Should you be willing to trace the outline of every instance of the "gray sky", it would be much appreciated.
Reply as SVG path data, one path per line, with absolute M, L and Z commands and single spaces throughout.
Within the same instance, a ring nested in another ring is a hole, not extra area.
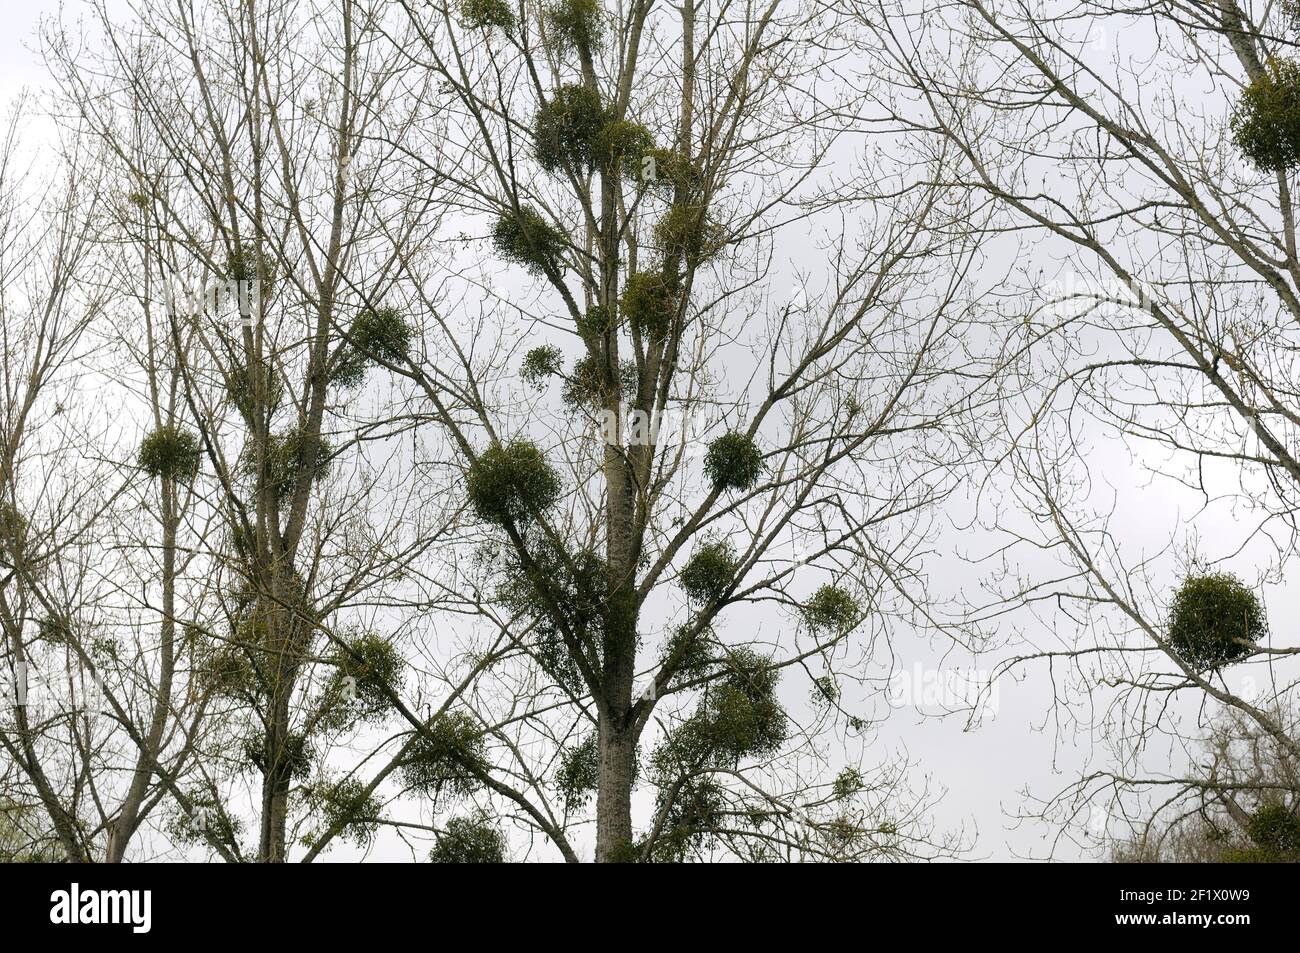
M 1013 817 L 1024 808 L 1023 791 L 1045 800 L 1085 770 L 1108 762 L 1101 740 L 1074 725 L 1058 723 L 1051 709 L 1051 687 L 1042 663 L 1020 670 L 1018 679 L 1003 679 L 996 688 L 996 707 L 979 725 L 967 728 L 964 716 L 936 717 L 938 706 L 925 700 L 926 686 L 944 678 L 943 672 L 993 669 L 1002 654 L 974 659 L 937 639 L 932 644 L 918 633 L 898 632 L 893 643 L 902 701 L 866 752 L 865 762 L 908 758 L 915 766 L 916 778 L 948 791 L 935 816 L 939 829 L 963 827 L 978 835 L 971 857 L 995 859 L 1046 855 L 1055 831 L 1033 821 L 1017 824 Z M 1131 554 L 1152 553 L 1195 532 L 1204 540 L 1240 537 L 1238 516 L 1216 508 L 1198 514 L 1200 499 L 1166 480 L 1152 481 L 1127 447 L 1099 436 L 1091 457 L 1098 506 L 1113 504 Z M 5 5 L 6 28 L 0 38 L 0 97 L 9 103 L 25 86 L 39 92 L 46 80 L 31 35 L 41 14 L 58 10 L 56 0 L 35 0 Z M 947 532 L 928 570 L 938 589 L 948 594 L 977 587 L 986 570 L 958 557 L 990 551 L 996 540 L 976 530 L 956 529 Z M 1068 630 L 1057 633 L 1030 614 L 1006 618 L 1007 631 L 1023 625 L 1027 641 L 1041 648 L 1060 648 Z M 1274 620 L 1289 618 L 1296 605 L 1295 586 L 1268 590 L 1269 613 Z M 1259 561 L 1250 549 L 1231 564 L 1247 579 Z M 1148 755 L 1151 767 L 1168 766 L 1168 751 L 1154 748 Z M 1063 840 L 1056 845 L 1057 858 L 1079 857 L 1076 849 Z M 32 128 L 37 144 L 49 128 L 38 123 Z M 1176 569 L 1172 556 L 1166 558 L 1168 578 L 1172 580 Z M 745 626 L 746 619 L 739 615 L 728 624 Z M 346 858 L 350 849 L 342 847 L 332 856 Z M 381 841 L 376 857 L 389 853 Z M 761 627 L 757 614 L 748 622 Z

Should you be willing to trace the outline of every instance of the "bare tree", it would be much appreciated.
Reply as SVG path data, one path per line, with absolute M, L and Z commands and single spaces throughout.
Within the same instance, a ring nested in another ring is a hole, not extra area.
M 1298 327 L 1293 128 L 1285 124 L 1297 97 L 1292 7 L 1270 3 L 992 3 L 964 0 L 936 4 L 846 3 L 865 31 L 875 76 L 888 75 L 907 103 L 890 117 L 895 126 L 962 157 L 959 182 L 1000 210 L 999 227 L 1021 273 L 1002 287 L 1019 329 L 1005 345 L 1023 389 L 1006 410 L 1005 474 L 1015 487 L 1014 504 L 994 511 L 988 523 L 1007 536 L 998 556 L 1009 568 L 998 596 L 1036 611 L 1038 637 L 1007 670 L 1031 661 L 1063 670 L 1056 697 L 1107 742 L 1113 766 L 1074 785 L 1050 806 L 1055 820 L 1078 823 L 1103 804 L 1119 820 L 1131 815 L 1121 800 L 1145 785 L 1177 783 L 1163 768 L 1144 769 L 1142 757 L 1189 758 L 1209 719 L 1233 715 L 1293 756 L 1300 751 L 1293 721 L 1278 716 L 1294 704 L 1296 646 L 1284 626 L 1268 630 L 1258 588 L 1280 577 L 1295 551 L 1297 489 L 1295 359 Z M 1150 475 L 1149 493 L 1185 493 L 1215 530 L 1198 536 L 1178 524 L 1157 553 L 1127 531 L 1098 461 L 1106 435 L 1120 438 L 1135 467 Z M 1104 841 L 1105 812 L 1092 829 Z
M 121 227 L 105 239 L 125 246 L 115 287 L 138 307 L 140 360 L 154 411 L 137 437 L 139 463 L 157 482 L 163 579 L 168 580 L 184 520 L 184 599 L 164 589 L 162 659 L 203 717 L 190 747 L 195 773 L 164 835 L 204 843 L 228 859 L 285 861 L 298 837 L 313 856 L 342 833 L 368 844 L 383 812 L 362 772 L 385 741 L 372 736 L 381 720 L 399 711 L 420 725 L 397 691 L 421 680 L 414 642 L 420 617 L 445 598 L 430 579 L 407 571 L 445 530 L 445 489 L 415 445 L 403 451 L 403 395 L 382 383 L 383 366 L 418 346 L 418 331 L 399 310 L 398 263 L 421 247 L 439 220 L 419 177 L 399 178 L 391 164 L 416 116 L 404 107 L 400 47 L 386 32 L 382 3 L 309 4 L 276 2 L 141 8 L 131 23 L 114 22 L 102 4 L 89 50 L 52 23 L 45 44 L 65 104 L 125 184 Z M 251 814 L 258 833 L 252 846 L 240 836 Z
M 938 625 L 920 573 L 936 510 L 978 456 L 977 423 L 993 380 L 980 311 L 962 281 L 978 254 L 966 207 L 950 204 L 944 156 L 856 162 L 830 79 L 844 53 L 833 16 L 773 3 L 498 3 L 404 4 L 420 39 L 410 61 L 429 72 L 443 123 L 411 156 L 464 212 L 465 239 L 485 243 L 510 270 L 490 276 L 464 257 L 438 273 L 411 264 L 411 283 L 433 320 L 427 356 L 406 371 L 423 391 L 429 425 L 450 437 L 479 534 L 480 560 L 463 568 L 460 588 L 481 592 L 486 638 L 508 647 L 464 701 L 414 742 L 401 776 L 437 810 L 475 803 L 438 830 L 437 859 L 500 856 L 503 818 L 578 860 L 591 824 L 597 861 L 672 859 L 719 854 L 751 859 L 859 859 L 925 856 L 958 848 L 926 823 L 927 794 L 909 794 L 901 767 L 872 761 L 868 709 L 845 695 L 885 653 L 895 625 Z M 466 658 L 467 671 L 489 658 L 481 649 Z
M 1191 760 L 1194 766 L 1187 777 L 1169 779 L 1160 787 L 1147 786 L 1152 802 L 1149 814 L 1134 818 L 1132 835 L 1126 840 L 1116 837 L 1113 859 L 1126 862 L 1205 862 L 1264 863 L 1300 861 L 1300 779 L 1292 753 L 1246 715 L 1232 711 L 1212 727 Z M 1275 719 L 1293 733 L 1296 729 L 1295 713 L 1273 712 Z

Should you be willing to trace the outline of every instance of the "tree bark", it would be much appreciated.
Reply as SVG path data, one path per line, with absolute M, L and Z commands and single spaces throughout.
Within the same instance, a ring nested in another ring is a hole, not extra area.
M 601 716 L 598 735 L 599 767 L 597 803 L 597 832 L 596 861 L 600 863 L 625 862 L 631 859 L 632 843 L 631 799 L 637 738 L 632 730 L 613 723 L 609 718 Z

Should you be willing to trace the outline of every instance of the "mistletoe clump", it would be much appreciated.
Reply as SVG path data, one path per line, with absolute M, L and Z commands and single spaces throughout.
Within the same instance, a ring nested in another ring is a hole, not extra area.
M 707 688 L 695 712 L 680 727 L 669 733 L 656 749 L 652 759 L 655 783 L 661 787 L 708 767 L 732 769 L 744 758 L 772 754 L 783 744 L 788 734 L 788 717 L 775 697 L 779 675 L 769 660 L 748 649 L 732 651 L 725 661 L 727 671 Z
M 1276 858 L 1292 857 L 1300 854 L 1300 817 L 1282 805 L 1271 805 L 1258 809 L 1250 818 L 1247 824 L 1246 833 L 1253 843 L 1261 850 Z
M 323 830 L 338 830 L 357 847 L 364 848 L 371 844 L 383 818 L 382 808 L 378 800 L 366 791 L 366 786 L 357 779 L 344 778 L 337 781 L 315 784 L 306 792 L 310 813 L 319 818 Z M 315 842 L 312 838 L 306 838 L 307 846 L 314 846 Z
M 610 395 L 604 379 L 604 374 L 597 359 L 587 355 L 577 361 L 565 383 L 561 399 L 570 407 L 576 409 L 592 405 L 601 405 Z M 638 372 L 634 361 L 623 360 L 620 364 L 620 377 L 619 384 L 624 394 L 635 392 Z
M 395 308 L 388 307 L 377 309 L 366 309 L 354 319 L 348 334 L 351 345 L 334 371 L 332 378 L 345 386 L 354 386 L 360 383 L 369 365 L 373 363 L 397 364 L 405 360 L 409 352 L 412 335 L 410 326 Z
M 721 599 L 733 583 L 739 566 L 733 546 L 728 541 L 720 540 L 704 544 L 695 551 L 680 573 L 680 581 L 688 596 L 694 601 L 701 604 L 711 604 Z
M 819 588 L 802 607 L 802 615 L 808 626 L 814 630 L 835 633 L 844 633 L 853 627 L 860 615 L 860 605 L 845 589 L 827 583 Z
M 544 510 L 558 499 L 560 488 L 559 477 L 536 445 L 522 438 L 516 438 L 505 444 L 498 444 L 484 451 L 469 469 L 467 485 L 469 501 L 480 518 L 487 522 L 501 526 L 524 523 L 536 512 Z
M 260 672 L 248 649 L 240 644 L 227 644 L 205 654 L 195 663 L 195 674 L 199 684 L 204 690 L 218 696 L 247 699 L 256 696 L 262 683 Z
M 237 846 L 244 829 L 243 820 L 228 813 L 222 806 L 223 801 L 214 789 L 209 788 L 189 795 L 189 811 L 180 810 L 170 816 L 165 823 L 165 828 L 169 836 L 178 843 L 191 845 L 205 843 L 216 842 L 229 846 Z
M 332 660 L 337 668 L 328 696 L 345 712 L 353 701 L 361 717 L 372 717 L 388 712 L 390 694 L 399 691 L 403 682 L 404 662 L 400 653 L 385 639 L 375 632 L 365 632 L 348 640 Z
M 315 459 L 311 467 L 306 466 L 307 454 L 310 443 L 306 434 L 302 429 L 292 429 L 269 436 L 266 447 L 266 472 L 268 483 L 274 494 L 277 504 L 282 505 L 293 495 L 300 479 L 311 481 L 325 478 L 332 468 L 333 448 L 324 436 L 317 437 Z M 256 475 L 256 459 L 255 452 L 251 446 L 246 450 L 245 471 Z
M 532 349 L 526 354 L 520 369 L 521 378 L 534 387 L 541 387 L 548 378 L 560 374 L 562 370 L 562 352 L 558 347 L 551 345 L 544 345 Z
M 597 737 L 592 734 L 575 746 L 562 752 L 555 779 L 555 786 L 563 801 L 566 813 L 570 814 L 584 806 L 597 789 L 599 772 Z
M 605 123 L 593 141 L 593 158 L 611 173 L 617 170 L 631 177 L 639 177 L 647 157 L 654 149 L 653 137 L 643 125 L 627 120 L 616 120 Z
M 774 696 L 779 676 L 767 659 L 749 650 L 740 649 L 730 655 L 728 674 L 707 689 L 698 718 L 697 730 L 713 756 L 725 763 L 733 763 L 743 758 L 773 753 L 787 737 L 787 715 Z
M 259 736 L 245 741 L 243 748 L 245 758 L 265 774 L 270 770 L 270 764 L 273 760 L 280 776 L 285 779 L 307 777 L 311 771 L 311 765 L 316 753 L 312 745 L 305 735 L 292 733 L 285 736 L 278 751 L 268 752 L 269 742 L 267 736 Z
M 226 274 L 228 279 L 236 281 L 246 281 L 253 280 L 259 277 L 260 267 L 260 256 L 250 248 L 237 247 L 228 253 L 226 264 Z
M 645 151 L 641 158 L 637 177 L 648 187 L 662 194 L 681 193 L 685 195 L 696 195 L 703 187 L 703 174 L 697 166 L 678 152 L 668 149 L 652 148 Z
M 752 438 L 742 432 L 732 431 L 719 437 L 711 443 L 705 455 L 704 464 L 705 473 L 715 491 L 736 490 L 744 491 L 750 489 L 757 483 L 762 471 L 762 455 Z
M 165 479 L 187 481 L 197 474 L 201 461 L 202 449 L 196 434 L 179 427 L 164 424 L 152 431 L 144 440 L 139 448 L 138 461 L 142 469 L 151 476 Z
M 71 632 L 63 622 L 53 617 L 45 617 L 38 621 L 36 639 L 51 645 L 63 644 L 71 643 Z
M 725 246 L 725 233 L 720 226 L 708 220 L 704 204 L 680 203 L 671 207 L 655 227 L 655 237 L 666 258 L 672 259 L 681 256 L 690 264 L 698 264 L 716 255 Z
M 547 7 L 545 15 L 548 38 L 556 51 L 561 53 L 575 50 L 589 55 L 600 47 L 604 31 L 604 15 L 598 0 L 557 0 Z
M 440 716 L 416 736 L 403 758 L 400 770 L 409 787 L 434 798 L 445 792 L 454 797 L 468 796 L 481 786 L 480 776 L 487 772 L 484 738 L 471 717 L 462 713 L 448 713 Z
M 660 337 L 667 333 L 677 309 L 676 296 L 663 273 L 651 271 L 635 273 L 627 278 L 620 301 L 622 312 L 633 328 L 640 333 Z
M 273 277 L 273 266 L 270 260 L 250 246 L 237 246 L 228 254 L 226 264 L 226 280 L 243 283 L 257 281 L 262 290 L 268 287 Z
M 1211 573 L 1187 578 L 1174 596 L 1168 627 L 1168 640 L 1172 648 L 1188 666 L 1197 671 L 1213 670 L 1254 654 L 1254 645 L 1265 637 L 1267 629 L 1262 608 L 1256 595 L 1232 574 Z
M 447 822 L 446 830 L 437 834 L 436 843 L 429 856 L 431 862 L 457 864 L 480 863 L 505 863 L 505 837 L 485 818 L 475 818 L 453 818 Z
M 1233 136 L 1236 145 L 1257 168 L 1266 172 L 1292 169 L 1300 160 L 1300 64 L 1286 60 L 1274 60 L 1263 76 L 1245 89 L 1231 121 Z
M 691 851 L 700 851 L 714 842 L 713 832 L 725 825 L 728 815 L 725 789 L 716 781 L 708 777 L 689 779 L 678 786 L 666 786 L 660 789 L 656 807 L 658 813 L 666 810 L 662 834 L 649 846 L 648 859 L 658 863 L 682 863 Z
M 257 407 L 264 407 L 269 411 L 273 412 L 283 398 L 283 387 L 281 379 L 270 367 L 263 368 L 260 373 L 254 372 L 250 368 L 243 367 L 232 370 L 228 379 L 226 391 L 228 400 L 246 420 L 254 420 Z M 260 384 L 260 391 L 255 392 L 255 387 Z
M 557 683 L 572 691 L 581 691 L 583 687 L 581 668 L 564 637 L 567 630 L 585 651 L 585 661 L 594 669 L 600 669 L 599 636 L 604 628 L 608 572 L 606 563 L 594 549 L 588 548 L 570 554 L 548 539 L 530 540 L 528 560 L 512 560 L 505 568 L 498 596 L 512 611 L 535 617 L 534 638 L 530 654 L 544 672 Z
M 355 318 L 349 334 L 354 345 L 365 354 L 394 365 L 405 360 L 409 351 L 413 331 L 397 309 L 390 307 L 376 309 L 367 309 Z
M 557 172 L 566 168 L 578 172 L 591 170 L 598 160 L 598 144 L 601 134 L 608 122 L 607 114 L 596 91 L 580 84 L 565 84 L 556 89 L 552 99 L 541 106 L 536 115 L 534 125 L 534 148 L 539 163 L 547 172 Z
M 830 674 L 814 678 L 812 692 L 812 702 L 814 706 L 821 708 L 838 703 L 840 696 L 840 690 L 837 680 Z
M 846 767 L 837 776 L 832 787 L 832 793 L 835 800 L 846 800 L 861 791 L 865 788 L 865 781 L 859 769 L 855 767 Z
M 525 267 L 532 274 L 545 274 L 548 269 L 558 271 L 561 267 L 561 256 L 565 246 L 565 239 L 563 234 L 534 209 L 526 207 L 516 213 L 508 212 L 500 216 L 493 227 L 492 238 L 495 247 L 503 259 Z
M 715 664 L 711 651 L 712 631 L 707 628 L 697 632 L 695 625 L 689 623 L 676 628 L 663 647 L 661 666 L 673 665 L 671 684 L 678 684 L 700 678 L 709 672 Z
M 13 552 L 20 548 L 26 537 L 28 526 L 28 521 L 18 509 L 7 500 L 0 500 L 0 552 L 12 547 Z
M 460 0 L 460 10 L 462 18 L 467 25 L 478 29 L 489 30 L 495 27 L 508 32 L 513 29 L 516 21 L 514 12 L 506 0 Z
M 599 338 L 605 335 L 610 329 L 613 323 L 613 316 L 609 308 L 598 304 L 592 306 L 578 319 L 577 326 L 580 334 L 588 338 Z

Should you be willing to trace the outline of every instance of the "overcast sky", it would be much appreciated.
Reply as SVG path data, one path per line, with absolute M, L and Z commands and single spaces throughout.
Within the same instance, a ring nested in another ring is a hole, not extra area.
M 864 755 L 864 762 L 907 757 L 916 767 L 916 780 L 928 779 L 934 789 L 948 789 L 936 817 L 939 829 L 964 827 L 978 835 L 971 857 L 994 859 L 1047 855 L 1056 831 L 1036 822 L 1017 823 L 1014 816 L 1029 808 L 1024 793 L 1046 800 L 1088 768 L 1106 764 L 1107 754 L 1097 737 L 1056 719 L 1052 710 L 1049 674 L 1044 666 L 1030 666 L 997 684 L 994 709 L 977 725 L 968 727 L 964 715 L 941 718 L 923 696 L 926 684 L 950 671 L 992 670 L 1002 655 L 974 657 L 953 650 L 950 643 L 904 632 L 894 635 L 895 668 L 902 676 L 903 704 L 892 714 Z M 1099 506 L 1113 505 L 1132 553 L 1157 551 L 1195 531 L 1203 539 L 1230 538 L 1237 527 L 1234 515 L 1215 509 L 1199 513 L 1200 500 L 1166 480 L 1152 480 L 1130 448 L 1098 435 L 1091 461 Z M 5 29 L 0 32 L 0 96 L 10 103 L 24 87 L 40 92 L 46 78 L 32 36 L 41 14 L 58 12 L 56 0 L 27 0 L 4 5 Z M 965 559 L 992 548 L 995 540 L 976 531 L 957 528 L 947 533 L 928 569 L 938 591 L 948 594 L 976 587 L 985 570 Z M 1007 628 L 1022 624 L 1027 641 L 1043 648 L 1062 647 L 1060 636 L 1029 614 L 1006 619 Z M 1276 621 L 1290 617 L 1296 603 L 1294 591 L 1268 590 L 1269 615 Z M 1170 768 L 1167 749 L 1151 749 L 1149 768 Z M 1233 564 L 1244 577 L 1251 576 L 1252 556 L 1249 549 Z M 1079 857 L 1078 850 L 1064 841 L 1054 844 L 1057 858 Z M 33 123 L 34 146 L 49 128 Z M 764 623 L 756 612 L 749 622 L 757 628 Z M 69 15 L 75 16 L 76 3 L 65 5 Z M 738 615 L 731 625 L 745 625 L 745 618 Z M 382 842 L 377 857 L 386 854 Z M 347 857 L 346 848 L 334 856 Z

